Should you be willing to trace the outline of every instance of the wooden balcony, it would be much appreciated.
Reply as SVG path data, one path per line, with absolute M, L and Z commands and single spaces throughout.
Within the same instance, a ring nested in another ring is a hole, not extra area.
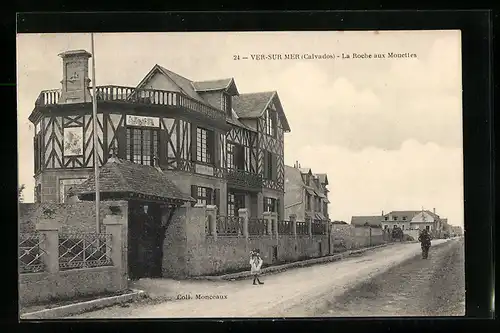
M 96 87 L 97 102 L 120 102 L 137 104 L 142 105 L 154 105 L 185 108 L 191 111 L 200 113 L 215 120 L 225 120 L 225 113 L 221 110 L 199 101 L 176 91 L 169 91 L 149 89 L 137 89 L 132 87 L 114 86 L 111 85 L 107 86 L 100 86 Z M 61 90 L 44 90 L 39 95 L 34 106 L 42 106 L 60 104 L 59 101 L 61 94 Z
M 226 171 L 226 179 L 229 187 L 244 189 L 250 190 L 254 189 L 255 190 L 261 189 L 263 185 L 262 175 L 253 173 L 247 171 L 234 169 L 230 169 Z

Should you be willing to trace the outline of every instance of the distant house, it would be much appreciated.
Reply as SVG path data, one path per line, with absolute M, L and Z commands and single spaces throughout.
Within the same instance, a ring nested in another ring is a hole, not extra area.
M 451 226 L 451 235 L 454 236 L 461 236 L 463 235 L 463 231 L 461 226 Z
M 284 199 L 285 203 L 284 207 L 285 213 L 285 217 L 295 214 L 298 221 L 314 220 L 319 221 L 329 221 L 328 205 L 330 202 L 328 199 L 328 179 L 326 174 L 314 174 L 310 168 L 300 168 L 298 161 L 293 167 L 289 166 L 285 166 L 285 190 Z
M 403 230 L 417 230 L 428 229 L 438 235 L 443 232 L 445 224 L 447 223 L 447 219 L 442 218 L 434 211 L 425 210 L 393 211 L 387 214 L 382 214 L 382 227 L 385 229 L 399 227 Z
M 381 228 L 382 226 L 382 217 L 380 216 L 352 216 L 351 221 L 351 225 L 355 226 L 356 227 L 364 227 Z

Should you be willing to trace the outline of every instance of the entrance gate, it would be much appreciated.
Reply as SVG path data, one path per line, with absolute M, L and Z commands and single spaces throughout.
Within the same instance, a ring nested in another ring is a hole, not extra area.
M 162 273 L 163 243 L 165 235 L 165 229 L 161 225 L 161 210 L 158 204 L 142 203 L 132 203 L 131 201 L 129 208 L 128 251 L 128 266 L 129 276 L 132 280 L 147 277 L 161 277 Z

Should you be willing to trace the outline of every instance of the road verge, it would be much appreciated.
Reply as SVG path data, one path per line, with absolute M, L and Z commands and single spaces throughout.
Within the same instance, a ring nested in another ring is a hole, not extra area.
M 131 292 L 123 295 L 99 298 L 98 299 L 61 306 L 29 313 L 22 314 L 20 317 L 21 320 L 29 320 L 50 319 L 68 317 L 68 316 L 91 311 L 119 304 L 135 301 L 146 296 L 146 292 L 139 290 L 134 290 Z

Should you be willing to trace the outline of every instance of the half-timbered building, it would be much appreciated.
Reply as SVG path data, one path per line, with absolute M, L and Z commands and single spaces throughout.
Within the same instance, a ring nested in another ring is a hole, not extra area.
M 248 208 L 251 217 L 260 217 L 264 211 L 275 211 L 282 218 L 284 214 L 284 135 L 290 128 L 277 92 L 240 94 L 233 78 L 208 81 L 193 81 L 156 64 L 136 87 L 110 86 L 95 86 L 97 103 L 97 153 L 99 166 L 104 165 L 115 149 L 119 158 L 136 163 L 160 167 L 180 190 L 200 203 L 217 205 L 220 215 L 238 215 L 238 208 Z M 63 76 L 61 89 L 41 91 L 29 119 L 35 126 L 34 144 L 35 196 L 37 202 L 65 202 L 70 187 L 83 182 L 93 173 L 94 159 L 92 100 L 92 90 L 88 73 L 88 60 L 92 55 L 83 50 L 62 52 Z
M 326 174 L 314 174 L 310 168 L 301 168 L 298 162 L 293 167 L 285 165 L 285 215 L 295 215 L 298 221 L 314 221 L 324 223 L 330 221 L 329 212 L 328 185 L 328 179 Z

